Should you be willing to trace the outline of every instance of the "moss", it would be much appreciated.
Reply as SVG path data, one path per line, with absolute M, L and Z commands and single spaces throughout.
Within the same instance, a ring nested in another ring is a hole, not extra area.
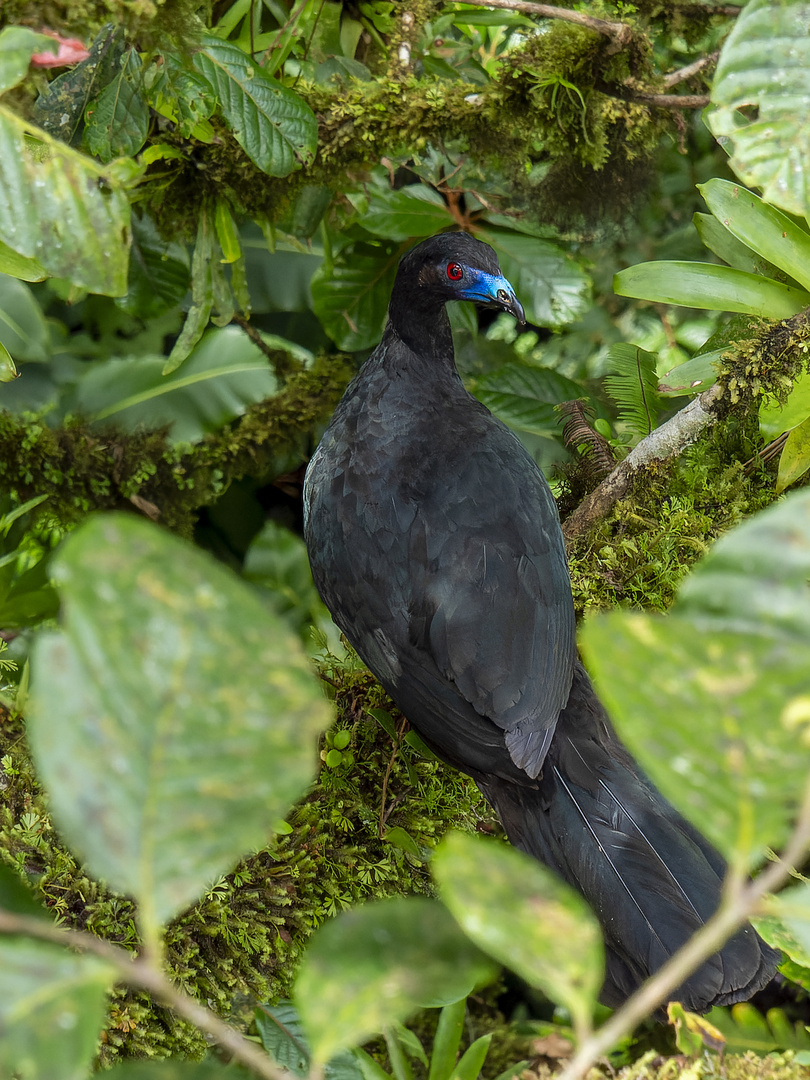
M 51 429 L 37 416 L 0 413 L 0 486 L 24 498 L 48 494 L 47 514 L 62 526 L 74 524 L 92 510 L 134 506 L 159 516 L 161 522 L 183 535 L 191 536 L 197 510 L 217 500 L 229 483 L 244 476 L 264 476 L 280 459 L 288 469 L 292 457 L 297 465 L 306 459 L 311 433 L 330 416 L 351 374 L 347 364 L 334 356 L 292 376 L 278 395 L 250 407 L 243 417 L 196 446 L 174 447 L 162 431 L 127 433 L 90 426 L 80 419 L 69 420 L 63 428 Z
M 593 532 L 575 540 L 568 554 L 577 615 L 622 603 L 647 610 L 667 610 L 688 568 L 706 552 L 713 541 L 745 517 L 768 505 L 776 498 L 773 479 L 766 471 L 746 472 L 741 462 L 753 454 L 756 443 L 747 423 L 735 418 L 717 425 L 704 440 L 684 452 L 677 460 L 651 467 L 640 476 L 633 490 Z
M 757 407 L 763 399 L 772 398 L 783 404 L 800 372 L 810 370 L 810 318 L 803 312 L 778 323 L 750 323 L 748 339 L 732 343 L 723 358 L 723 367 L 719 380 L 723 393 L 721 403 L 725 410 L 747 403 Z
M 495 819 L 472 782 L 434 760 L 428 760 L 400 739 L 393 740 L 368 711 L 382 708 L 396 731 L 405 725 L 365 668 L 331 664 L 324 672 L 337 699 L 339 728 L 349 732 L 349 745 L 334 768 L 325 765 L 309 793 L 289 815 L 290 833 L 241 863 L 166 930 L 167 961 L 171 974 L 186 990 L 243 1025 L 249 1022 L 252 1002 L 288 995 L 297 959 L 311 931 L 332 914 L 363 899 L 405 893 L 432 892 L 426 859 L 446 828 L 493 828 Z M 0 784 L 4 788 L 0 814 L 0 857 L 33 883 L 39 897 L 65 923 L 134 949 L 138 943 L 133 902 L 90 878 L 58 840 L 27 752 L 22 720 L 3 713 L 0 717 Z M 208 1046 L 201 1034 L 151 1002 L 145 994 L 119 989 L 113 994 L 100 1058 L 105 1065 L 120 1057 L 202 1056 Z M 417 855 L 381 839 L 380 833 L 395 826 L 408 832 Z

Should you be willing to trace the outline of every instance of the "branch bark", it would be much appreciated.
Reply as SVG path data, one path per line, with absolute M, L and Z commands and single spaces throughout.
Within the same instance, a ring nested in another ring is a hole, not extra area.
M 716 420 L 712 407 L 722 393 L 719 386 L 715 385 L 702 393 L 668 421 L 641 441 L 630 453 L 577 508 L 566 520 L 563 526 L 564 537 L 569 543 L 578 535 L 590 529 L 607 515 L 618 500 L 628 493 L 634 482 L 637 472 L 654 460 L 664 460 L 677 455 L 698 438 L 702 432 Z
M 562 19 L 588 28 L 609 37 L 620 46 L 628 43 L 632 36 L 631 28 L 625 23 L 606 20 L 571 10 L 529 0 L 467 0 L 471 5 L 492 8 L 500 8 L 541 17 Z
M 290 1080 L 290 1074 L 275 1064 L 269 1055 L 210 1010 L 174 986 L 161 969 L 146 958 L 134 958 L 127 950 L 96 937 L 90 932 L 67 929 L 39 918 L 19 915 L 0 909 L 0 933 L 25 935 L 95 955 L 110 964 L 117 972 L 121 983 L 145 990 L 173 1011 L 208 1035 L 234 1058 L 262 1080 Z

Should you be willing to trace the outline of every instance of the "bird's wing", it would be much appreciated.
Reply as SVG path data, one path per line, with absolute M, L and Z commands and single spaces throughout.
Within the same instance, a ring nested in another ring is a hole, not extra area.
M 503 730 L 512 761 L 534 778 L 540 771 L 559 713 L 568 700 L 575 656 L 574 612 L 563 543 L 553 496 L 527 455 L 516 453 L 510 437 L 508 444 L 473 448 L 448 486 L 439 486 L 423 501 L 408 531 L 409 604 L 408 608 L 410 644 L 431 654 L 440 671 L 476 709 Z

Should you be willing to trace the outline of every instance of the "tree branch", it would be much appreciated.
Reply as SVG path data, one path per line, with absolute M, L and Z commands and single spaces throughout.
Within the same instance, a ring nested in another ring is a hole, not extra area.
M 609 37 L 621 46 L 629 42 L 632 36 L 632 29 L 625 23 L 606 20 L 568 9 L 528 0 L 464 0 L 472 5 L 490 8 L 501 8 L 529 15 L 536 15 L 540 17 L 562 19 L 588 28 Z
M 669 88 L 692 77 L 705 67 L 717 61 L 720 54 L 720 49 L 686 66 L 669 73 L 663 79 L 664 86 Z
M 145 990 L 181 1017 L 196 1026 L 262 1080 L 290 1080 L 290 1074 L 275 1064 L 269 1055 L 210 1010 L 174 986 L 162 971 L 145 959 L 135 958 L 126 950 L 86 932 L 64 928 L 40 918 L 18 915 L 0 909 L 0 933 L 25 935 L 95 955 L 115 968 L 122 983 Z
M 638 470 L 655 460 L 664 460 L 677 455 L 698 438 L 705 428 L 715 422 L 716 418 L 711 408 L 722 392 L 717 384 L 702 393 L 668 421 L 641 441 L 619 465 L 582 502 L 563 524 L 563 533 L 567 542 L 591 528 L 608 514 L 617 501 L 630 490 Z
M 597 1060 L 667 999 L 672 992 L 705 960 L 716 952 L 729 937 L 755 913 L 765 895 L 774 891 L 789 879 L 794 865 L 801 863 L 810 846 L 810 783 L 808 783 L 797 823 L 780 860 L 769 865 L 755 881 L 739 881 L 731 886 L 714 916 L 600 1028 L 582 1044 L 568 1064 L 558 1076 L 558 1080 L 580 1080 Z
M 632 91 L 626 96 L 630 100 L 657 107 L 670 109 L 689 108 L 703 108 L 709 104 L 711 97 L 707 94 L 703 95 L 693 94 L 662 94 Z

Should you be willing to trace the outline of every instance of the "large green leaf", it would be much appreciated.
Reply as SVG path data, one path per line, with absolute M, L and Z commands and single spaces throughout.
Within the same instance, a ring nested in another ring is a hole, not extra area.
M 368 349 L 379 342 L 385 324 L 390 296 L 402 248 L 390 245 L 380 250 L 351 248 L 337 256 L 332 264 L 322 263 L 313 276 L 311 283 L 314 310 L 325 331 L 339 348 L 348 351 Z
M 50 275 L 68 279 L 73 284 L 101 294 L 118 296 L 126 293 L 130 211 L 124 184 L 113 170 L 107 169 L 41 131 L 0 105 L 0 239 L 21 255 L 35 258 Z
M 588 1025 L 604 978 L 604 959 L 601 933 L 594 917 L 583 899 L 538 861 L 502 843 L 451 832 L 444 840 L 432 861 L 432 871 L 439 886 L 441 898 L 469 937 L 482 949 L 531 984 L 543 990 L 552 1000 L 567 1007 L 579 1024 Z
M 573 321 L 585 313 L 590 305 L 591 280 L 574 258 L 550 242 L 515 232 L 487 227 L 477 231 L 478 238 L 491 245 L 497 253 L 502 271 L 513 287 L 525 310 L 528 321 L 540 326 L 560 327 Z
M 765 277 L 732 268 L 705 263 L 662 260 L 635 265 L 615 274 L 612 287 L 617 294 L 662 303 L 668 303 L 703 309 L 742 312 L 771 319 L 789 318 L 810 304 L 810 294 L 801 289 L 782 284 Z
M 296 980 L 295 1000 L 316 1061 L 324 1062 L 341 1050 L 361 1042 L 394 1022 L 403 1020 L 418 1007 L 447 1004 L 467 995 L 476 985 L 492 978 L 496 968 L 465 936 L 443 906 L 436 901 L 414 896 L 366 904 L 341 914 L 323 925 L 311 938 Z
M 810 729 L 810 492 L 801 492 L 770 508 L 722 538 L 684 583 L 669 617 L 616 612 L 586 622 L 581 643 L 599 690 L 631 748 L 666 796 L 688 814 L 728 857 L 746 869 L 758 861 L 766 845 L 777 848 L 784 843 L 807 779 L 810 757 L 806 732 Z
M 276 391 L 276 380 L 263 353 L 237 326 L 209 330 L 182 367 L 169 375 L 163 376 L 164 357 L 141 356 L 99 362 L 91 368 L 77 386 L 76 407 L 85 415 L 95 420 L 115 423 L 131 430 L 138 427 L 159 428 L 166 425 L 173 442 L 196 442 L 208 432 L 217 430 L 245 411 L 248 405 L 271 396 Z
M 426 237 L 445 229 L 455 223 L 446 203 L 436 191 L 424 185 L 409 185 L 396 191 L 374 188 L 369 196 L 348 196 L 359 212 L 361 226 L 376 235 L 398 241 L 403 241 L 413 237 Z
M 112 80 L 103 90 L 96 101 L 90 104 L 86 111 L 85 139 L 88 149 L 105 163 L 118 156 L 134 156 L 144 144 L 149 126 L 149 110 L 143 91 L 142 65 L 137 51 L 131 46 L 118 61 L 118 68 Z
M 106 997 L 115 979 L 115 971 L 94 957 L 75 954 L 56 945 L 20 937 L 0 937 L 0 1075 L 18 1077 L 22 1080 L 84 1080 L 89 1075 L 106 1012 Z
M 22 26 L 7 26 L 0 33 L 0 95 L 20 83 L 27 73 L 31 58 L 34 53 L 45 51 L 56 52 L 59 45 L 53 38 Z
M 208 1060 L 198 1063 L 171 1058 L 158 1061 L 126 1061 L 112 1068 L 107 1074 L 111 1080 L 248 1080 L 248 1075 L 243 1071 L 215 1060 Z
M 810 180 L 810 4 L 807 0 L 753 0 L 742 10 L 721 52 L 713 82 L 712 101 L 714 108 L 707 112 L 707 124 L 731 155 L 730 165 L 744 183 L 762 189 L 764 199 L 802 217 L 809 212 L 808 189 Z
M 698 185 L 698 189 L 715 218 L 737 239 L 804 286 L 810 289 L 810 235 L 785 215 L 742 186 L 715 177 L 702 185 Z
M 210 882 L 231 868 L 239 856 L 266 843 L 273 827 L 313 777 L 317 734 L 329 721 L 330 711 L 294 633 L 244 583 L 202 551 L 140 518 L 118 514 L 91 518 L 68 538 L 52 565 L 65 613 L 64 629 L 39 637 L 32 658 L 32 693 L 29 732 L 37 770 L 50 795 L 55 823 L 92 872 L 139 902 L 140 927 L 152 942 L 159 926 L 196 898 Z
M 16 361 L 45 361 L 49 359 L 51 350 L 48 325 L 41 309 L 29 287 L 15 278 L 0 274 L 0 341 Z
M 317 143 L 317 122 L 313 112 L 299 95 L 271 77 L 235 44 L 210 35 L 203 35 L 203 49 L 193 55 L 195 67 L 208 81 L 218 96 L 221 110 L 235 137 L 256 166 L 268 175 L 282 177 L 312 161 Z
M 575 399 L 582 395 L 582 387 L 551 369 L 531 367 L 512 363 L 484 376 L 475 383 L 474 390 L 476 397 L 504 422 L 515 428 L 541 435 L 557 434 L 560 430 L 559 419 L 555 406 L 563 401 Z
M 712 386 L 717 380 L 724 349 L 720 349 L 700 354 L 670 370 L 660 377 L 658 388 L 659 394 L 676 396 L 698 394 Z

